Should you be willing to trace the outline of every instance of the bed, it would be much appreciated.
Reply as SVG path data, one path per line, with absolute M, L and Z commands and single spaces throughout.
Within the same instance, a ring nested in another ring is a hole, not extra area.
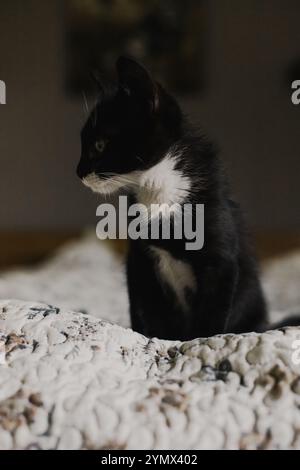
M 88 235 L 80 240 L 66 245 L 47 262 L 32 269 L 21 268 L 1 273 L 0 282 L 0 449 L 300 449 L 300 326 L 260 334 L 220 335 L 210 338 L 196 338 L 185 343 L 145 337 L 130 330 L 123 260 L 108 244 L 96 240 L 94 236 Z M 300 253 L 296 252 L 264 264 L 262 273 L 264 287 L 273 319 L 278 320 L 284 316 L 299 313 Z

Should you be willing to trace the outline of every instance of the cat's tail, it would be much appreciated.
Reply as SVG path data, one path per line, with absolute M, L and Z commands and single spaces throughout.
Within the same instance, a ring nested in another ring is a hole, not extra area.
M 262 333 L 266 331 L 280 329 L 288 327 L 300 326 L 300 315 L 292 315 L 278 322 L 273 323 L 269 323 L 262 325 L 259 332 Z

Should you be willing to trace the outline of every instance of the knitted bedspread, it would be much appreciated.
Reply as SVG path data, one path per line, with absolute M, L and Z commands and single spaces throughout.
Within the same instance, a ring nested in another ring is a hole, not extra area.
M 0 276 L 0 335 L 0 449 L 274 449 L 300 448 L 300 326 L 262 334 L 226 335 L 196 339 L 184 343 L 147 338 L 129 329 L 128 307 L 123 266 L 119 258 L 103 243 L 99 243 L 90 236 L 66 246 L 51 260 L 38 268 L 4 273 Z M 295 253 L 266 265 L 263 273 L 264 285 L 274 320 L 296 311 L 299 305 L 300 253 Z

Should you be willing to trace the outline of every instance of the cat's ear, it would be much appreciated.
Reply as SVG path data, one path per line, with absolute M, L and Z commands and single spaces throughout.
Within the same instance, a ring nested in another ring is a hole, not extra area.
M 118 58 L 116 65 L 118 75 L 119 85 L 128 95 L 136 96 L 142 99 L 145 99 L 149 105 L 151 111 L 156 112 L 159 107 L 159 100 L 158 87 L 151 77 L 148 71 L 140 64 L 132 58 L 122 56 Z

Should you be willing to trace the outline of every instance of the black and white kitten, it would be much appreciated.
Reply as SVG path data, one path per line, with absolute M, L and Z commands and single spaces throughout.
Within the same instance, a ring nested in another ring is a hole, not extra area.
M 234 333 L 253 331 L 261 331 L 267 327 L 266 309 L 255 261 L 247 242 L 243 220 L 239 207 L 231 198 L 222 167 L 212 145 L 190 127 L 175 99 L 153 80 L 145 68 L 132 59 L 120 57 L 117 63 L 118 80 L 115 85 L 101 91 L 99 100 L 82 131 L 82 153 L 77 172 L 83 183 L 94 191 L 103 194 L 111 193 L 125 186 L 129 187 L 135 201 L 148 205 L 158 203 L 174 204 L 201 203 L 205 206 L 204 247 L 197 251 L 186 251 L 185 239 L 131 240 L 127 263 L 127 272 L 132 328 L 146 336 L 182 340 L 229 332 Z

